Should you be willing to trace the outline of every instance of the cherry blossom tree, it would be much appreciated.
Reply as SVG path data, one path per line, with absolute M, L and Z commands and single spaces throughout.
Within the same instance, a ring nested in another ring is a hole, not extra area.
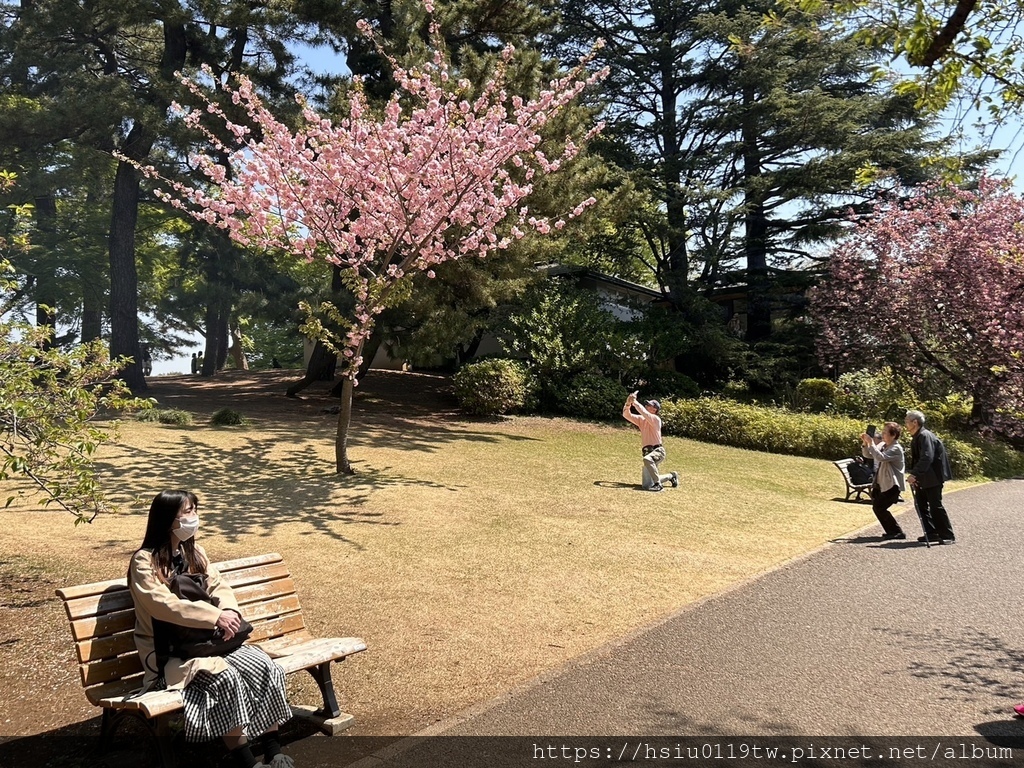
M 1024 407 L 1024 223 L 1024 199 L 1004 183 L 985 177 L 974 191 L 934 185 L 915 191 L 902 201 L 883 204 L 831 253 L 826 277 L 812 295 L 812 311 L 821 326 L 817 353 L 823 366 L 841 371 L 889 364 L 920 382 L 939 373 L 952 386 L 973 396 L 972 420 L 979 425 L 990 424 L 997 409 Z
M 347 322 L 347 335 L 336 339 L 314 318 L 305 327 L 347 360 L 336 439 L 337 472 L 353 472 L 346 453 L 353 389 L 363 349 L 377 318 L 415 270 L 432 277 L 435 266 L 457 258 L 484 258 L 533 229 L 544 235 L 565 223 L 532 216 L 526 203 L 537 173 L 554 173 L 577 154 L 581 143 L 561 136 L 555 152 L 545 146 L 541 131 L 587 87 L 605 75 L 588 71 L 589 57 L 530 99 L 507 92 L 506 72 L 515 50 L 507 47 L 492 78 L 477 90 L 453 71 L 435 28 L 433 58 L 420 68 L 408 70 L 389 57 L 398 89 L 382 110 L 374 110 L 356 79 L 343 117 L 336 122 L 315 111 L 299 96 L 303 124 L 294 130 L 279 121 L 260 100 L 252 83 L 244 78 L 220 86 L 247 118 L 246 124 L 230 119 L 200 84 L 185 81 L 205 108 L 180 111 L 186 123 L 202 132 L 215 153 L 193 159 L 210 183 L 207 187 L 175 185 L 167 200 L 194 216 L 226 230 L 232 239 L 245 247 L 279 249 L 308 260 L 322 258 L 339 267 L 355 299 L 355 311 L 343 319 L 335 307 L 320 307 L 321 312 Z M 227 147 L 205 122 L 212 114 L 238 142 Z M 568 204 L 566 218 L 578 216 L 594 198 Z

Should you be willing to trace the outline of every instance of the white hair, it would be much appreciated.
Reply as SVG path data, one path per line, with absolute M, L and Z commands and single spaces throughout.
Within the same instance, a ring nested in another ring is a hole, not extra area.
M 911 420 L 917 422 L 919 426 L 924 426 L 926 422 L 926 417 L 924 413 L 918 410 L 908 410 L 905 417 L 906 420 Z

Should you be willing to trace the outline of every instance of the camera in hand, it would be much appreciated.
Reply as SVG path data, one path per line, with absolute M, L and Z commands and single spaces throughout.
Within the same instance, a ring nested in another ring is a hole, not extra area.
M 874 424 L 869 424 L 866 428 L 866 434 L 872 438 L 876 437 L 877 428 Z

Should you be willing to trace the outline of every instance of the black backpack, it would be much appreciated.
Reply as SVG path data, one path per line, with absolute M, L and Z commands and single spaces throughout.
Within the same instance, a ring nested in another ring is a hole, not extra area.
M 870 484 L 873 480 L 873 472 L 872 467 L 867 464 L 862 457 L 854 457 L 848 467 L 848 471 L 852 485 L 863 485 Z

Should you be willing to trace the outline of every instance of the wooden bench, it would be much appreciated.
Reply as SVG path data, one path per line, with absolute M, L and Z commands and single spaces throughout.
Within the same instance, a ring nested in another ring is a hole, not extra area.
M 849 472 L 849 465 L 855 462 L 853 458 L 846 458 L 831 462 L 840 470 L 846 485 L 846 491 L 845 500 L 849 501 L 852 495 L 855 501 L 860 501 L 863 494 L 869 494 L 871 488 L 873 483 L 854 483 Z
M 163 768 L 173 767 L 170 721 L 182 711 L 183 703 L 180 691 L 157 691 L 134 695 L 141 687 L 143 670 L 134 642 L 135 610 L 125 578 L 114 580 L 57 589 L 69 618 L 86 696 L 92 704 L 103 708 L 100 738 L 101 753 L 108 747 L 109 739 L 123 716 L 140 717 L 155 737 Z M 288 674 L 306 669 L 317 683 L 324 702 L 321 709 L 307 708 L 325 732 L 333 735 L 353 723 L 353 718 L 340 711 L 331 676 L 331 665 L 367 648 L 362 638 L 315 638 L 308 632 L 291 574 L 279 554 L 273 553 L 214 564 L 234 590 L 242 614 L 255 627 L 247 643 L 258 645 Z

